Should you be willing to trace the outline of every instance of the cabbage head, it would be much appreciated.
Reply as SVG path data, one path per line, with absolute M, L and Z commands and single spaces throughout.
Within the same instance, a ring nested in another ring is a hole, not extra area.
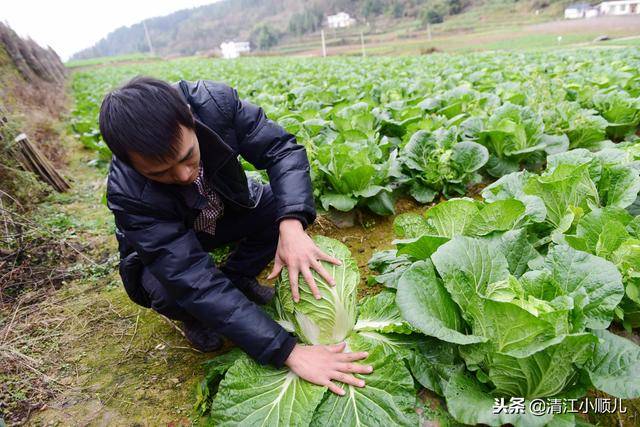
M 395 294 L 388 292 L 365 298 L 361 301 L 358 315 L 356 304 L 356 291 L 360 276 L 355 262 L 346 246 L 331 238 L 317 236 L 313 239 L 321 250 L 343 261 L 339 267 L 323 261 L 324 266 L 336 279 L 336 287 L 328 285 L 317 273 L 313 273 L 322 296 L 321 300 L 315 300 L 306 282 L 300 278 L 300 302 L 294 303 L 291 295 L 289 278 L 285 267 L 277 283 L 277 293 L 274 303 L 276 312 L 274 318 L 306 344 L 333 344 L 346 341 L 346 351 L 369 351 L 366 362 L 374 367 L 374 371 L 366 376 L 356 375 L 368 382 L 364 389 L 341 383 L 346 392 L 345 396 L 333 395 L 324 387 L 307 382 L 288 369 L 260 365 L 245 354 L 240 354 L 233 363 L 210 365 L 209 375 L 221 377 L 220 372 L 227 370 L 217 389 L 217 393 L 211 405 L 210 425 L 223 426 L 295 426 L 299 427 L 392 425 L 409 427 L 419 425 L 415 408 L 415 391 L 413 379 L 403 360 L 412 356 L 413 349 L 420 341 L 401 317 L 395 303 Z
M 283 269 L 279 279 L 276 284 L 276 307 L 279 317 L 290 326 L 298 337 L 306 344 L 333 344 L 341 342 L 349 336 L 355 326 L 357 311 L 356 306 L 357 286 L 361 277 L 356 264 L 347 246 L 333 239 L 322 236 L 315 236 L 314 241 L 322 251 L 343 261 L 341 265 L 335 265 L 321 260 L 324 267 L 335 279 L 336 285 L 331 287 L 316 271 L 311 271 L 322 297 L 317 301 L 312 293 L 309 286 L 300 274 L 299 281 L 300 302 L 295 303 L 292 297 L 288 269 Z

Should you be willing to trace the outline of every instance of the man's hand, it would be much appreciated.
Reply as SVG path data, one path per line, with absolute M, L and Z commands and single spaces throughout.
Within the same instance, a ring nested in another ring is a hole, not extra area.
M 285 363 L 293 372 L 303 379 L 315 384 L 326 387 L 333 392 L 341 396 L 346 393 L 343 389 L 331 381 L 335 380 L 358 387 L 365 387 L 365 381 L 354 377 L 351 373 L 368 374 L 373 372 L 373 367 L 354 363 L 353 362 L 368 357 L 367 352 L 343 353 L 346 343 L 328 346 L 320 345 L 311 346 L 296 344 Z
M 298 278 L 300 273 L 310 287 L 312 293 L 316 299 L 320 299 L 321 295 L 318 289 L 311 271 L 311 267 L 330 285 L 335 286 L 335 280 L 321 264 L 320 259 L 340 266 L 340 260 L 325 253 L 317 247 L 313 241 L 305 232 L 299 220 L 295 219 L 283 219 L 279 225 L 279 239 L 272 272 L 268 276 L 269 280 L 275 278 L 286 265 L 288 269 L 293 300 L 299 302 Z

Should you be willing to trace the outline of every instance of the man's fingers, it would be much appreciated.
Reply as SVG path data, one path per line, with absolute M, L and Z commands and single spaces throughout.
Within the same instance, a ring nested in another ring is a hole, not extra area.
M 326 386 L 332 392 L 340 396 L 343 396 L 345 393 L 345 391 L 341 388 L 335 384 L 333 382 L 329 381 Z
M 274 266 L 270 274 L 268 275 L 267 280 L 270 280 L 277 277 L 280 273 L 283 267 L 283 264 L 278 260 L 280 259 L 276 259 L 274 263 Z
M 336 265 L 341 265 L 342 263 L 340 260 L 323 252 L 322 250 L 318 249 L 317 257 L 318 259 L 326 261 Z
M 335 371 L 332 376 L 332 378 L 343 383 L 358 387 L 365 387 L 365 381 L 357 378 L 352 375 L 339 371 Z
M 308 267 L 302 269 L 302 274 L 305 280 L 309 286 L 312 293 L 316 299 L 321 299 L 321 295 L 318 289 L 312 274 Z
M 335 286 L 335 280 L 329 272 L 323 267 L 321 263 L 316 260 L 312 260 L 312 268 L 321 275 L 322 278 L 328 282 L 331 286 Z
M 368 374 L 373 372 L 373 367 L 369 365 L 365 365 L 352 363 L 341 363 L 338 368 L 340 372 L 349 373 Z
M 298 278 L 299 274 L 298 270 L 290 266 L 289 271 L 289 276 L 292 295 L 294 302 L 299 302 L 300 298 L 299 293 L 298 282 Z
M 343 342 L 337 344 L 331 345 L 326 346 L 327 350 L 334 353 L 342 353 L 346 345 L 346 342 L 343 341 Z
M 367 352 L 350 352 L 348 353 L 344 353 L 340 356 L 340 360 L 343 362 L 351 362 L 364 359 L 369 356 Z

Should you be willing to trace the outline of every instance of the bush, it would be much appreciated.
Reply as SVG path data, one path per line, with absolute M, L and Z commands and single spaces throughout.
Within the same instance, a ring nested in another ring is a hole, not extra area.
M 274 46 L 278 43 L 279 39 L 279 34 L 274 28 L 267 24 L 260 24 L 254 28 L 250 37 L 253 44 L 260 50 L 267 50 Z
M 438 11 L 434 9 L 430 9 L 425 11 L 422 15 L 422 19 L 423 25 L 430 24 L 442 23 L 444 21 L 444 17 L 443 14 Z

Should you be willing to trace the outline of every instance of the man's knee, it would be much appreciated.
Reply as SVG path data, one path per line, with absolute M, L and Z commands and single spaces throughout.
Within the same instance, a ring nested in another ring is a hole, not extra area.
M 142 274 L 142 285 L 144 289 L 149 296 L 150 303 L 153 310 L 174 320 L 186 320 L 191 317 L 179 306 L 163 284 L 155 277 L 147 267 L 144 267 Z

